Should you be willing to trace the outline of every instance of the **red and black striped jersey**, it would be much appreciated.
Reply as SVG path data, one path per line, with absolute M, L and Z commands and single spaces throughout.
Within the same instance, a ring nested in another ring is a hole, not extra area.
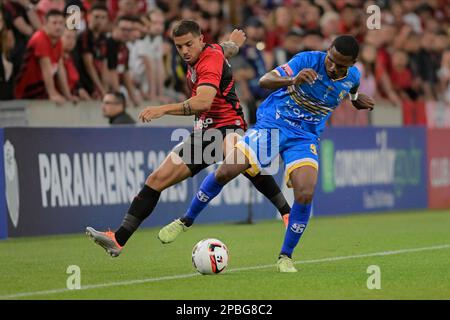
M 217 128 L 225 126 L 234 125 L 239 126 L 245 130 L 247 126 L 244 119 L 242 109 L 235 90 L 235 82 L 233 76 L 231 67 L 224 55 L 222 47 L 217 44 L 206 44 L 197 61 L 193 66 L 188 65 L 187 81 L 191 92 L 191 96 L 197 95 L 197 87 L 204 85 L 208 85 L 216 88 L 217 92 L 209 111 L 197 115 L 195 129 L 202 129 Z

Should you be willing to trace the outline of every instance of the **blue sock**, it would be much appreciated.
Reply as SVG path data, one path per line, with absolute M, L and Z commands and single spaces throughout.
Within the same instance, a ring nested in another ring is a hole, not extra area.
M 290 211 L 288 227 L 286 230 L 284 241 L 280 254 L 281 255 L 285 255 L 291 257 L 293 252 L 299 241 L 308 223 L 310 215 L 312 205 L 310 204 L 305 205 L 295 202 L 294 203 Z
M 218 182 L 215 177 L 215 172 L 211 172 L 203 181 L 200 187 L 200 189 L 192 200 L 190 206 L 185 215 L 181 219 L 186 226 L 190 226 L 194 221 L 202 210 L 206 207 L 211 200 L 218 195 L 224 186 Z

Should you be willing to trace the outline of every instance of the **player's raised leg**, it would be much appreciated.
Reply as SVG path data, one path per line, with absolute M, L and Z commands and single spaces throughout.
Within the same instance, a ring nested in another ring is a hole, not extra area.
M 123 247 L 142 222 L 152 213 L 159 199 L 161 192 L 167 188 L 185 179 L 191 175 L 190 169 L 176 153 L 171 152 L 159 167 L 149 175 L 142 190 L 136 195 L 131 204 L 128 211 L 123 220 L 121 225 L 116 232 L 100 232 L 91 227 L 86 227 L 86 234 L 99 245 L 105 249 L 111 256 L 116 257 L 121 253 Z
M 290 174 L 290 180 L 294 189 L 294 201 L 289 218 L 288 228 L 286 230 L 284 241 L 282 246 L 277 264 L 278 272 L 297 272 L 292 260 L 292 254 L 307 226 L 310 217 L 312 200 L 315 186 L 317 182 L 318 172 L 316 166 L 304 165 L 293 170 Z
M 249 168 L 250 168 L 250 162 L 240 149 L 234 148 L 232 152 L 229 153 L 223 163 L 215 172 L 211 172 L 203 181 L 198 192 L 192 201 L 185 215 L 180 219 L 174 221 L 160 230 L 158 237 L 162 243 L 168 243 L 173 242 L 176 238 L 183 230 L 183 226 L 190 226 L 202 210 L 207 206 L 210 201 L 216 197 L 227 183 Z

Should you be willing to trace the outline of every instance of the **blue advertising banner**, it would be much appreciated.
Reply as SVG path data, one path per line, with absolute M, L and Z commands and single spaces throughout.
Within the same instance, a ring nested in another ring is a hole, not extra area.
M 314 215 L 329 215 L 347 213 L 427 208 L 426 128 L 416 128 L 332 128 L 325 130 L 320 146 L 320 168 L 319 179 L 315 194 L 314 207 Z
M 4 145 L 10 157 L 6 170 L 10 172 L 6 187 L 6 193 L 8 212 L 8 237 L 83 232 L 86 226 L 92 226 L 99 229 L 114 229 L 120 225 L 132 199 L 142 187 L 146 178 L 164 159 L 173 146 L 181 141 L 180 132 L 189 133 L 188 129 L 179 129 L 172 140 L 173 128 L 158 128 L 122 126 L 113 128 L 5 128 L 4 133 Z M 200 216 L 197 222 L 241 221 L 246 219 L 251 199 L 255 219 L 273 218 L 275 214 L 274 206 L 253 188 L 245 177 L 241 176 L 230 183 Z M 188 179 L 164 191 L 154 213 L 143 223 L 144 227 L 164 225 L 183 214 L 206 174 L 215 168 L 211 167 L 192 178 Z
M 138 127 L 123 126 L 112 128 L 7 128 L 0 131 L 4 155 L 0 158 L 0 188 L 3 192 L 0 204 L 0 238 L 10 237 L 83 232 L 86 226 L 92 226 L 99 229 L 116 228 L 121 222 L 133 197 L 141 188 L 148 174 L 158 167 L 173 147 L 182 140 L 182 136 L 189 133 L 189 129 Z M 320 148 L 320 169 L 313 207 L 314 215 L 326 215 L 426 208 L 427 204 L 426 131 L 422 128 L 328 128 L 322 138 Z M 260 194 L 254 189 L 245 177 L 241 176 L 229 183 L 219 195 L 198 218 L 199 223 L 246 220 L 250 209 L 254 219 L 273 219 L 277 214 L 275 208 Z M 166 224 L 184 213 L 204 177 L 217 166 L 211 166 L 193 178 L 188 179 L 164 191 L 154 213 L 143 223 L 143 227 L 158 226 Z M 288 190 L 283 186 L 287 200 L 292 203 L 292 189 Z M 282 171 L 277 173 L 276 180 L 284 184 Z
M 7 239 L 7 218 L 8 220 L 6 208 L 5 185 L 5 177 L 4 160 L 7 155 L 2 152 L 2 156 L 0 156 L 0 239 Z M 4 130 L 0 127 L 0 140 L 1 146 L 4 146 Z

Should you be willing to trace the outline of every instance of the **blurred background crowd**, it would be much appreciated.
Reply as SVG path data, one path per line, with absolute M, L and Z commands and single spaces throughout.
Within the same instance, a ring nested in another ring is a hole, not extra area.
M 359 60 L 356 65 L 362 73 L 360 91 L 403 109 L 404 124 L 426 124 L 424 101 L 440 101 L 450 105 L 450 0 L 224 0 L 0 0 L 0 99 L 49 99 L 59 104 L 69 101 L 100 100 L 108 91 L 122 91 L 130 105 L 142 106 L 145 101 L 164 103 L 179 101 L 190 95 L 185 83 L 186 66 L 178 55 L 170 37 L 174 23 L 181 19 L 193 19 L 201 25 L 207 43 L 219 43 L 227 39 L 233 28 L 244 28 L 248 39 L 237 56 L 230 60 L 238 87 L 238 95 L 248 111 L 250 122 L 254 122 L 257 104 L 270 93 L 258 86 L 258 79 L 266 72 L 286 62 L 298 52 L 309 50 L 326 50 L 337 34 L 352 34 L 360 41 L 361 47 Z M 343 113 L 345 120 L 351 118 L 352 124 L 367 125 L 371 121 L 366 111 L 352 114 Z M 380 28 L 370 29 L 367 24 L 374 11 L 368 13 L 367 6 L 376 5 L 380 8 Z M 79 8 L 80 20 L 75 20 L 76 14 L 66 18 L 73 8 Z

